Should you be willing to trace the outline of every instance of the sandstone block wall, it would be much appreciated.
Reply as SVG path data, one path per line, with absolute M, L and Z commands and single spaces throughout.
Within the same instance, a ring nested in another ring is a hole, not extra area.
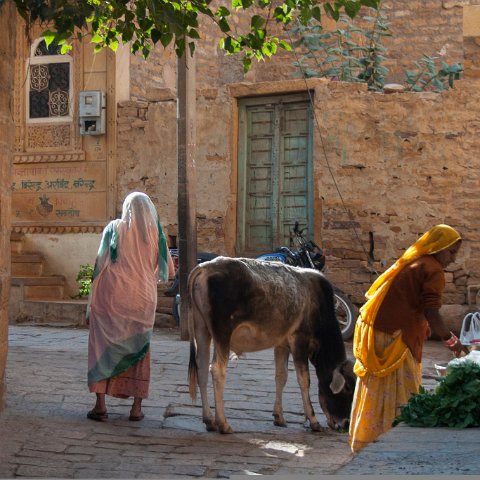
M 469 44 L 479 42 L 471 37 L 471 26 L 464 27 L 464 23 L 471 15 L 470 9 L 480 5 L 480 0 L 432 0 L 412 1 L 384 0 L 382 10 L 388 20 L 391 37 L 384 38 L 384 44 L 387 50 L 385 65 L 390 71 L 385 81 L 405 83 L 405 69 L 415 69 L 415 62 L 421 59 L 423 54 L 434 57 L 445 47 L 447 56 L 441 58 L 450 64 L 457 62 L 464 64 L 467 75 L 475 75 L 478 68 L 478 57 L 475 53 L 476 47 L 471 48 Z M 229 83 L 277 81 L 298 78 L 298 70 L 292 65 L 297 59 L 293 52 L 286 52 L 280 49 L 275 56 L 264 62 L 254 62 L 250 73 L 244 75 L 240 56 L 225 56 L 218 48 L 217 30 L 210 20 L 201 18 L 202 32 L 202 39 L 196 43 L 197 82 L 201 88 L 215 88 Z M 176 88 L 176 59 L 172 48 L 165 50 L 157 46 L 146 61 L 138 56 L 132 57 L 132 99 L 153 100 L 152 95 L 157 88 Z M 250 18 L 237 12 L 233 27 L 245 30 Z M 269 27 L 277 36 L 289 39 L 288 35 L 273 24 Z M 334 28 L 334 24 L 325 17 L 325 28 Z
M 384 270 L 421 234 L 436 223 L 448 223 L 462 231 L 465 242 L 457 261 L 448 271 L 445 298 L 446 304 L 466 304 L 467 286 L 480 283 L 480 277 L 479 194 L 480 140 L 477 134 L 480 123 L 478 83 L 474 81 L 459 81 L 453 90 L 439 94 L 423 93 L 382 94 L 370 92 L 363 86 L 316 80 L 314 91 L 315 116 L 314 151 L 315 216 L 319 220 L 315 228 L 316 238 L 327 251 L 328 276 L 361 304 L 366 290 L 379 273 Z M 236 171 L 233 143 L 236 121 L 231 107 L 236 101 L 226 89 L 197 90 L 197 205 L 199 249 L 235 255 L 236 215 L 235 181 Z M 176 235 L 176 160 L 174 144 L 175 104 L 170 100 L 155 102 L 134 102 L 119 109 L 119 120 L 124 126 L 119 155 L 119 192 L 143 187 L 156 201 L 169 234 Z M 290 81 L 249 85 L 249 94 L 283 93 L 289 89 Z M 154 126 L 162 126 L 163 132 L 153 134 Z
M 440 94 L 424 93 L 380 94 L 336 84 L 332 82 L 315 89 L 317 127 L 316 156 L 316 178 L 322 198 L 322 241 L 329 257 L 330 274 L 333 280 L 343 285 L 358 303 L 363 301 L 363 294 L 376 276 L 375 272 L 382 272 L 423 232 L 437 223 L 447 223 L 460 230 L 465 241 L 456 263 L 449 270 L 444 300 L 449 304 L 466 304 L 467 285 L 480 283 L 480 249 L 479 236 L 480 216 L 476 207 L 480 198 L 478 189 L 480 141 L 477 134 L 480 118 L 475 105 L 479 83 L 462 81 L 452 90 Z M 320 136 L 324 139 L 325 155 L 320 154 Z M 328 160 L 333 176 L 327 169 Z
M 368 92 L 364 86 L 317 80 L 315 85 L 314 170 L 315 237 L 327 251 L 328 275 L 359 304 L 363 302 L 365 291 L 378 274 L 388 267 L 419 235 L 436 223 L 445 222 L 457 227 L 464 236 L 465 242 L 457 261 L 448 271 L 445 301 L 449 304 L 465 304 L 469 286 L 480 284 L 480 246 L 477 184 L 480 151 L 477 136 L 479 124 L 478 63 L 480 44 L 471 27 L 465 28 L 465 15 L 480 6 L 480 0 L 409 2 L 385 0 L 383 4 L 393 36 L 384 40 L 388 51 L 386 66 L 391 70 L 387 81 L 404 82 L 404 69 L 413 67 L 423 54 L 434 56 L 446 45 L 447 63 L 462 62 L 466 68 L 465 80 L 456 83 L 453 90 L 441 94 L 423 93 L 384 94 Z M 197 217 L 199 249 L 235 255 L 236 217 L 236 97 L 268 95 L 305 90 L 307 84 L 293 80 L 295 55 L 283 51 L 266 62 L 254 65 L 247 75 L 243 74 L 241 57 L 225 56 L 218 48 L 218 39 L 210 34 L 215 28 L 206 28 L 207 37 L 197 43 L 196 55 L 197 103 Z M 136 58 L 132 70 L 132 102 L 119 107 L 118 205 L 126 192 L 134 188 L 144 189 L 155 199 L 169 235 L 174 238 L 177 233 L 175 79 L 176 61 L 171 51 L 156 48 L 148 62 Z M 232 86 L 245 86 L 245 94 L 231 94 Z M 235 24 L 241 26 L 247 19 L 237 18 Z

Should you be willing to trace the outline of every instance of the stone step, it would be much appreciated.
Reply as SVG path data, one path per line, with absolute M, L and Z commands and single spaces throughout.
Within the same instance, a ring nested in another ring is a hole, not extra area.
M 12 276 L 41 276 L 43 273 L 44 264 L 44 260 L 42 256 L 38 254 L 34 253 L 25 253 L 21 254 L 12 254 L 11 259 L 11 272 Z
M 11 253 L 14 254 L 18 254 L 22 253 L 23 249 L 23 242 L 24 236 L 22 233 L 12 232 L 10 238 Z
M 12 286 L 19 286 L 23 288 L 23 300 L 62 300 L 64 296 L 64 291 L 65 277 L 60 275 L 52 275 L 50 276 L 39 276 L 35 277 L 31 276 L 12 276 L 11 283 Z
M 24 301 L 19 303 L 16 308 L 10 308 L 10 323 L 18 324 L 23 323 L 48 326 L 85 327 L 86 323 L 85 319 L 87 303 L 87 299 L 63 299 L 61 300 L 46 300 Z
M 157 302 L 157 311 L 161 308 L 172 309 L 174 300 L 176 300 L 172 297 L 168 297 L 164 296 L 159 293 L 158 295 Z
M 35 300 L 23 300 L 21 291 L 18 284 L 11 289 L 11 293 L 9 311 L 9 322 L 12 324 L 28 324 L 63 327 L 86 327 L 86 315 L 87 299 Z M 170 311 L 166 313 L 156 311 L 155 318 L 155 326 L 163 328 L 173 328 L 177 327 L 175 320 Z

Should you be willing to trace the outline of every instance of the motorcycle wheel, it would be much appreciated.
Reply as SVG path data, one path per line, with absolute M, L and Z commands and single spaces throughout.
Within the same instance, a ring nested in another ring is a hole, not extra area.
M 346 294 L 339 290 L 335 288 L 334 290 L 335 304 L 335 310 L 336 316 L 341 328 L 342 337 L 344 341 L 349 340 L 352 338 L 354 332 L 357 315 L 356 309 L 355 308 Z

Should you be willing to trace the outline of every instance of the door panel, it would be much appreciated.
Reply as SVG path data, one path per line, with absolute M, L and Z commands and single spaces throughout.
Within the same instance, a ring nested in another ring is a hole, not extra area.
M 296 220 L 302 225 L 311 228 L 313 213 L 311 204 L 312 192 L 311 159 L 311 113 L 308 98 L 299 95 L 290 97 L 270 97 L 266 99 L 243 100 L 239 103 L 240 109 L 238 197 L 237 253 L 251 255 L 271 250 L 281 245 L 291 245 L 291 232 Z

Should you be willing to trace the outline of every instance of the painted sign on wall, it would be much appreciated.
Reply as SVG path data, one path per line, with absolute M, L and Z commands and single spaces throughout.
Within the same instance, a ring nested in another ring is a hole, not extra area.
M 13 164 L 12 201 L 13 223 L 20 224 L 58 223 L 60 224 L 104 221 L 107 215 L 106 184 L 106 162 L 94 162 L 20 164 Z

